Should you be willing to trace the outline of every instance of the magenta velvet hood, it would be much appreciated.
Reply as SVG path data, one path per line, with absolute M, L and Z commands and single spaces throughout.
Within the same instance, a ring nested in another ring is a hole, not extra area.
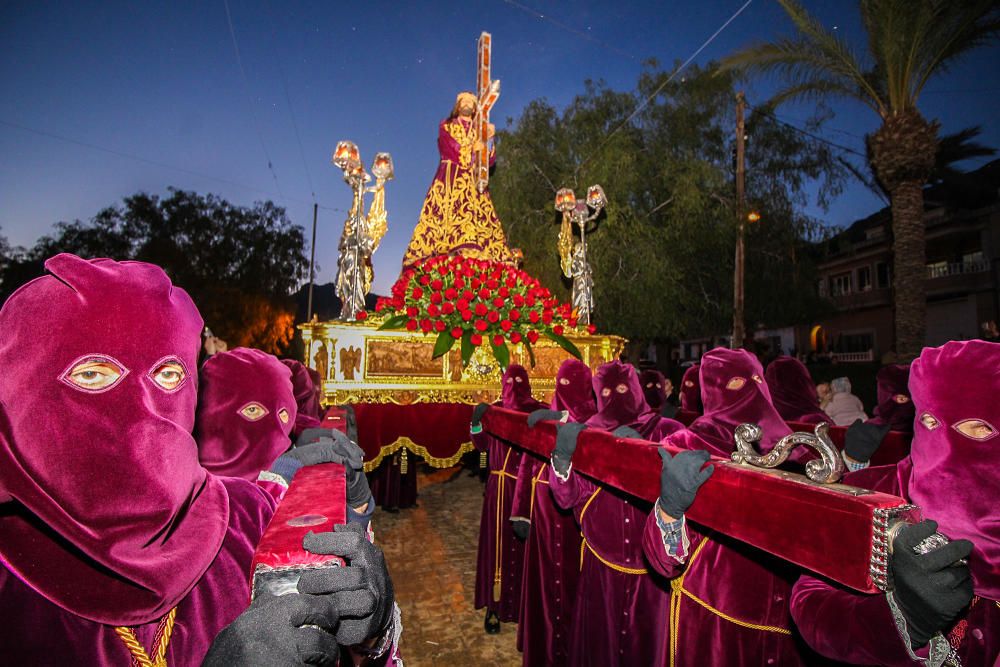
M 1000 600 L 1000 488 L 996 479 L 1000 461 L 1000 344 L 972 340 L 948 343 L 938 348 L 926 348 L 911 365 L 909 386 L 917 414 L 911 448 L 912 469 L 908 482 L 900 480 L 908 498 L 922 508 L 924 516 L 938 521 L 940 531 L 953 539 L 964 538 L 974 543 L 969 563 L 976 593 L 991 600 Z
M 681 384 L 679 391 L 680 400 L 682 409 L 691 412 L 701 413 L 703 408 L 701 399 L 700 376 L 700 363 L 696 363 L 687 369 L 682 377 Z
M 771 394 L 773 404 L 778 413 L 787 421 L 808 423 L 831 422 L 830 418 L 820 407 L 815 385 L 807 368 L 797 358 L 786 356 L 782 356 L 773 360 L 768 366 L 765 373 L 765 379 Z
M 0 362 L 5 370 L 0 395 L 0 487 L 18 502 L 0 505 L 0 558 L 9 570 L 44 597 L 67 611 L 107 625 L 140 625 L 162 617 L 192 589 L 217 555 L 228 526 L 229 506 L 225 487 L 199 465 L 196 445 L 192 435 L 197 395 L 197 362 L 203 322 L 187 292 L 174 286 L 161 268 L 141 262 L 90 261 L 62 253 L 44 263 L 49 273 L 16 290 L 0 311 Z
M 291 370 L 291 380 L 297 407 L 297 414 L 292 434 L 296 437 L 307 428 L 316 428 L 321 426 L 322 412 L 318 382 L 318 373 L 307 367 L 300 361 L 292 359 L 284 359 L 280 361 Z
M 667 397 L 666 392 L 666 380 L 663 374 L 657 370 L 649 369 L 641 372 L 639 376 L 639 381 L 643 391 L 644 399 L 649 407 L 654 410 L 660 410 L 666 401 Z
M 290 436 L 296 417 L 296 404 L 289 368 L 274 356 L 256 349 L 238 348 L 214 355 L 204 363 L 201 372 L 201 386 L 195 431 L 201 464 L 215 475 L 238 477 L 254 482 L 262 470 L 267 470 L 277 458 L 291 446 Z
M 905 365 L 889 365 L 880 369 L 877 374 L 877 405 L 874 410 L 874 420 L 879 423 L 889 425 L 891 430 L 913 432 L 915 410 L 908 386 L 909 378 L 909 367 Z
M 592 385 L 592 372 L 588 366 L 575 358 L 564 360 L 557 372 L 555 389 L 551 409 L 568 412 L 570 421 L 581 423 L 585 422 L 596 413 L 596 405 Z
M 516 364 L 511 364 L 502 376 L 501 403 L 502 407 L 523 412 L 530 412 L 536 409 L 547 407 L 532 397 L 529 375 L 523 366 Z
M 763 429 L 763 437 L 758 449 L 763 452 L 769 451 L 776 442 L 792 432 L 773 405 L 768 387 L 763 377 L 763 370 L 757 358 L 746 350 L 738 349 L 715 348 L 702 357 L 700 369 L 700 381 L 704 413 L 689 426 L 690 430 L 712 446 L 710 452 L 728 458 L 735 448 L 734 434 L 737 427 L 743 423 L 755 423 Z
M 612 431 L 620 426 L 627 425 L 634 426 L 639 420 L 640 416 L 650 411 L 645 401 L 636 370 L 633 366 L 616 360 L 600 366 L 594 376 L 593 383 L 598 412 L 586 422 L 589 427 Z

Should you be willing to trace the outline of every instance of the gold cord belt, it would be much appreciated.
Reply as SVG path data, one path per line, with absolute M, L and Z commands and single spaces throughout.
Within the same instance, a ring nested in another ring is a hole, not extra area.
M 154 640 L 156 648 L 152 659 L 139 641 L 133 629 L 125 626 L 117 626 L 113 629 L 129 651 L 133 659 L 133 663 L 141 667 L 167 667 L 166 654 L 167 648 L 173 631 L 177 608 L 175 607 L 160 621 Z

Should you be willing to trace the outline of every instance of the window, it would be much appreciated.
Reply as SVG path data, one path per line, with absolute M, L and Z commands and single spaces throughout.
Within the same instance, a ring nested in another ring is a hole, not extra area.
M 937 278 L 949 275 L 948 262 L 945 260 L 927 264 L 927 277 L 932 278 Z
M 873 240 L 880 239 L 885 237 L 885 230 L 884 226 L 880 225 L 869 229 L 865 231 L 865 240 Z
M 851 273 L 845 273 L 831 277 L 831 291 L 833 296 L 839 296 L 846 295 L 851 293 Z
M 865 266 L 857 268 L 857 288 L 859 292 L 869 291 L 873 288 L 872 281 L 871 266 Z
M 856 333 L 842 334 L 838 339 L 835 346 L 835 351 L 842 353 L 855 353 L 866 352 L 874 349 L 874 334 L 870 332 Z
M 876 265 L 876 285 L 878 289 L 886 289 L 890 287 L 890 268 L 887 262 L 878 262 Z
M 819 296 L 823 297 L 827 296 L 827 280 L 825 277 L 818 280 L 818 292 Z

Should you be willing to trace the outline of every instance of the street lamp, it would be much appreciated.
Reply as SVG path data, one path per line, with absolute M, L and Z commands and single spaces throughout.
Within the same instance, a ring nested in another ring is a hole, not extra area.
M 347 140 L 338 142 L 332 158 L 332 163 L 342 170 L 344 180 L 353 190 L 353 203 L 340 240 L 336 284 L 336 292 L 342 303 L 340 317 L 341 321 L 354 321 L 358 313 L 365 310 L 365 298 L 370 289 L 373 276 L 371 256 L 377 248 L 387 229 L 387 213 L 385 209 L 384 184 L 395 176 L 391 155 L 385 152 L 376 153 L 371 169 L 376 184 L 372 187 L 364 187 L 373 177 L 365 172 L 357 145 Z M 365 193 L 374 194 L 367 216 L 363 214 Z
M 607 199 L 602 187 L 596 184 L 589 187 L 585 200 L 578 201 L 573 190 L 569 188 L 563 188 L 557 191 L 555 199 L 555 209 L 562 213 L 562 224 L 558 244 L 561 267 L 565 276 L 573 279 L 572 304 L 579 324 L 587 325 L 591 323 L 591 316 L 593 309 L 593 285 L 592 270 L 587 260 L 586 243 L 586 225 L 596 219 L 607 204 Z M 574 243 L 572 228 L 574 223 L 579 227 L 580 237 L 579 243 Z

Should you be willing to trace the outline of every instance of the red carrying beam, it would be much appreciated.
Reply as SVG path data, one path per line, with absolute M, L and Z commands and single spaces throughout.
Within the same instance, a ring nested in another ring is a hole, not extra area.
M 699 491 L 686 516 L 691 521 L 744 542 L 853 589 L 864 592 L 878 592 L 870 573 L 876 511 L 906 505 L 904 498 L 837 484 L 819 484 L 795 473 L 756 468 L 714 457 L 715 472 Z M 587 429 L 580 434 L 573 460 L 573 471 L 652 503 L 659 497 L 661 463 L 656 444 L 640 440 L 617 438 L 605 431 Z M 492 406 L 482 419 L 485 432 L 547 459 L 555 444 L 556 423 L 545 421 L 529 429 L 525 414 Z M 681 449 L 664 444 L 673 454 Z

